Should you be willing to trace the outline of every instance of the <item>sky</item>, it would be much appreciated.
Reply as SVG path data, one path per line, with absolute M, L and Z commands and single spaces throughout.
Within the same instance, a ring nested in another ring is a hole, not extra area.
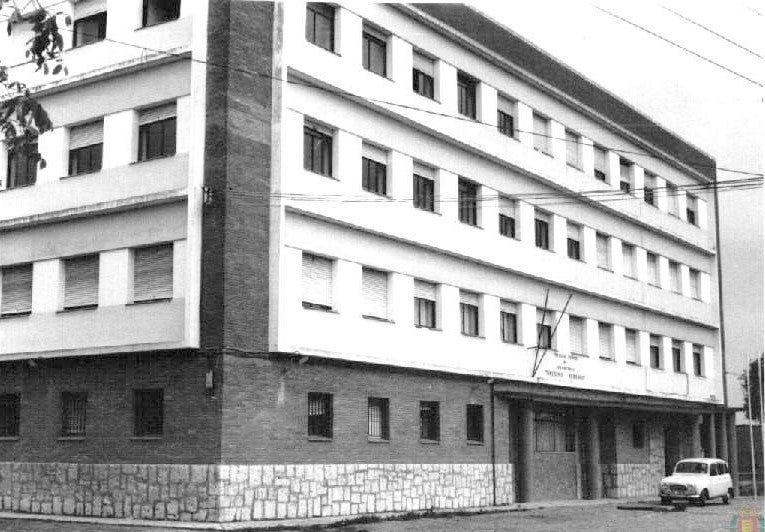
M 470 3 L 635 107 L 716 159 L 718 167 L 760 173 L 764 170 L 765 127 L 762 86 L 765 82 L 765 41 L 762 37 L 765 26 L 765 2 L 727 0 L 723 2 L 686 1 L 642 2 L 596 2 L 547 0 L 494 2 L 477 0 Z M 737 376 L 744 369 L 747 352 L 754 358 L 763 351 L 763 192 L 759 189 L 720 192 L 720 229 L 728 392 L 730 406 L 742 406 L 743 396 Z M 604 12 L 599 7 L 641 26 L 735 72 L 730 72 Z M 744 178 L 748 175 L 719 171 L 718 180 Z

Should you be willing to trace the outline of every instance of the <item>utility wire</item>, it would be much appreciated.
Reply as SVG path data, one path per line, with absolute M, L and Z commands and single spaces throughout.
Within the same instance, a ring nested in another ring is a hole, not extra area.
M 665 6 L 660 6 L 664 9 L 672 13 L 686 21 L 701 28 L 714 35 L 739 48 L 761 59 L 764 59 L 762 55 L 736 42 L 717 32 L 702 24 L 697 22 L 670 8 Z
M 270 74 L 213 62 L 202 59 L 186 56 L 182 53 L 173 52 L 151 48 L 138 44 L 106 37 L 103 40 L 166 56 L 189 59 L 193 62 L 240 73 L 262 77 L 289 84 L 304 86 L 324 91 L 328 93 L 371 102 L 403 108 L 432 115 L 445 117 L 474 124 L 478 124 L 496 129 L 496 125 L 473 119 L 468 117 L 435 111 L 391 101 L 371 98 L 358 95 L 343 89 L 326 87 L 315 83 L 281 78 Z M 715 166 L 701 163 L 684 162 L 690 166 L 746 175 L 762 176 L 762 173 L 752 172 Z M 662 158 L 650 153 L 636 151 L 597 144 L 603 148 L 618 153 L 640 155 L 662 160 Z M 548 134 L 516 129 L 514 131 L 566 142 L 579 142 L 571 139 L 555 137 Z M 86 32 L 82 34 L 97 37 L 97 35 Z M 73 32 L 75 30 L 68 28 L 62 28 L 67 31 Z
M 432 115 L 445 117 L 474 124 L 478 124 L 496 129 L 496 125 L 476 120 L 468 117 L 435 111 L 390 101 L 361 96 L 339 88 L 331 88 L 305 81 L 292 80 L 278 77 L 271 74 L 217 63 L 202 59 L 192 57 L 188 58 L 184 54 L 151 48 L 138 44 L 119 40 L 107 37 L 103 40 L 158 54 L 185 59 L 189 59 L 193 62 L 240 73 L 262 77 L 285 83 L 317 89 L 332 94 L 344 96 L 355 99 L 408 109 Z M 687 165 L 691 166 L 747 175 L 762 176 L 762 173 L 752 172 L 716 166 L 703 163 L 685 162 Z M 598 144 L 602 148 L 619 153 L 647 156 L 659 160 L 664 159 L 651 153 L 631 150 Z M 567 142 L 575 142 L 575 141 L 538 132 L 514 129 L 516 132 L 529 134 Z M 63 28 L 67 31 L 73 32 L 72 28 Z M 98 37 L 94 33 L 86 35 Z
M 631 21 L 599 6 L 593 6 L 598 10 L 641 30 L 686 52 L 702 60 L 726 71 L 759 87 L 763 87 L 763 84 L 746 76 L 723 65 L 675 42 L 645 27 Z

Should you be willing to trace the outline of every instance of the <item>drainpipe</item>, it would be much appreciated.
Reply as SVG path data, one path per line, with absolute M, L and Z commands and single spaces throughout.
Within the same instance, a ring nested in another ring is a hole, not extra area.
M 491 436 L 491 447 L 490 451 L 491 455 L 492 479 L 492 496 L 493 506 L 497 506 L 497 494 L 496 471 L 495 433 L 495 406 L 494 383 L 494 379 L 489 379 L 488 383 L 490 392 L 490 414 Z
M 717 187 L 717 179 L 715 173 L 713 192 L 715 210 L 715 228 L 716 250 L 718 282 L 718 302 L 720 329 L 721 355 L 721 360 L 723 395 L 723 406 L 728 407 L 727 386 L 726 355 L 725 342 L 725 336 L 723 304 L 723 286 L 722 277 L 720 233 L 719 206 L 719 199 Z

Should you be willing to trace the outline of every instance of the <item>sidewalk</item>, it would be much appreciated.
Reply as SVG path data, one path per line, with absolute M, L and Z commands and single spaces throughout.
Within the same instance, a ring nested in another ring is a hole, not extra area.
M 347 523 L 362 523 L 367 520 L 374 521 L 382 521 L 409 516 L 413 518 L 455 514 L 460 515 L 478 515 L 493 514 L 553 508 L 564 508 L 610 506 L 639 501 L 647 498 L 637 498 L 557 501 L 518 503 L 506 506 L 471 508 L 452 510 L 377 513 L 360 516 L 328 517 L 240 522 L 230 523 L 203 523 L 151 520 L 124 519 L 15 513 L 11 512 L 0 512 L 0 520 L 15 521 L 33 521 L 55 523 L 77 523 L 97 525 L 96 530 L 122 530 L 137 532 L 141 529 L 150 530 L 189 530 L 204 531 L 269 530 L 287 530 L 318 526 L 322 527 Z

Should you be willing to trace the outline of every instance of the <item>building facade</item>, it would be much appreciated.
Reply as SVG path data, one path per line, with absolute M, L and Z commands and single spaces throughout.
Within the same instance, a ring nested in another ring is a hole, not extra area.
M 67 76 L 50 78 L 23 64 L 11 71 L 34 89 L 56 126 L 36 143 L 48 166 L 36 169 L 19 153 L 0 151 L 7 174 L 0 187 L 0 494 L 1 509 L 33 513 L 207 521 L 238 521 L 504 505 L 522 501 L 656 495 L 659 480 L 679 457 L 705 455 L 734 459 L 735 438 L 725 400 L 717 263 L 715 160 L 492 20 L 465 5 L 87 0 L 65 5 L 73 17 Z M 23 56 L 23 31 L 17 30 L 8 48 Z

